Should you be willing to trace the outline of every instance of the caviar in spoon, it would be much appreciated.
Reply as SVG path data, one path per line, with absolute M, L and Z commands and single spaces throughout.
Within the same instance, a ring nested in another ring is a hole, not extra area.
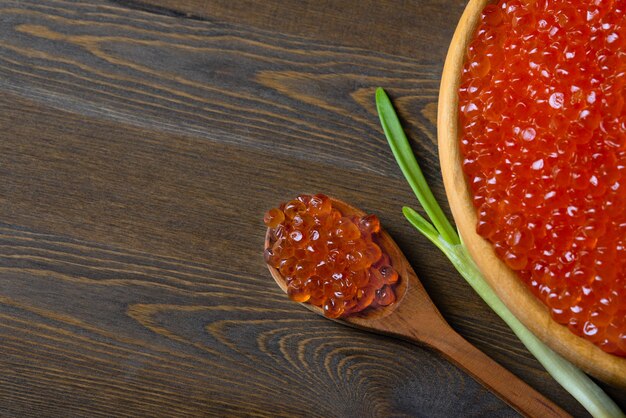
M 305 302 L 323 309 L 324 315 L 330 318 L 336 318 L 361 312 L 369 307 L 388 306 L 397 300 L 394 288 L 398 280 L 398 274 L 390 264 L 390 260 L 377 243 L 377 235 L 380 230 L 380 223 L 376 215 L 360 216 L 354 214 L 347 216 L 331 205 L 331 201 L 326 195 L 301 195 L 297 198 L 267 212 L 264 220 L 269 229 L 269 244 L 263 253 L 269 266 L 277 269 L 286 280 L 288 296 L 294 301 Z

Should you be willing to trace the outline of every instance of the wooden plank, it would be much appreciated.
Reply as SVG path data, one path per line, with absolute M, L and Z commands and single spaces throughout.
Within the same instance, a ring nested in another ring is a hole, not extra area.
M 463 0 L 369 0 L 349 1 L 321 0 L 304 2 L 299 0 L 266 0 L 261 2 L 252 0 L 115 0 L 117 4 L 162 14 L 224 22 L 323 41 L 329 43 L 423 60 L 442 63 L 456 23 L 467 3 Z
M 461 411 L 515 416 L 507 406 L 438 356 L 417 347 L 338 326 L 290 302 L 269 285 L 266 277 L 227 274 L 205 265 L 35 232 L 0 224 L 0 338 L 3 355 L 0 359 L 0 413 L 13 416 L 70 415 L 93 416 L 195 416 L 218 415 L 327 416 L 340 415 L 379 416 L 426 411 L 435 416 L 460 415 Z
M 377 156 L 387 148 L 379 133 L 372 99 L 375 86 L 383 84 L 400 97 L 402 111 L 418 109 L 418 117 L 411 119 L 413 131 L 433 142 L 434 106 L 437 98 L 439 65 L 362 50 L 330 46 L 246 28 L 230 28 L 223 24 L 188 21 L 147 13 L 127 13 L 126 9 L 86 3 L 79 7 L 53 2 L 54 7 L 34 1 L 25 1 L 16 9 L 10 1 L 0 12 L 7 17 L 0 22 L 0 32 L 4 40 L 0 48 L 4 63 L 0 69 L 5 89 L 67 111 L 173 133 L 182 133 L 214 141 L 234 143 L 315 161 L 320 160 L 375 172 L 395 173 L 394 168 L 379 163 Z M 338 151 L 357 153 L 353 159 L 339 158 Z M 434 147 L 430 147 L 426 153 L 432 163 L 436 163 Z M 354 147 L 354 141 L 368 139 L 368 147 Z

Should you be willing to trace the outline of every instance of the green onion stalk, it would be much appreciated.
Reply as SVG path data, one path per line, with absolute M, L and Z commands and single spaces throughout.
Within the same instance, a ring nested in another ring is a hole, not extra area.
M 462 276 L 487 304 L 511 329 L 554 379 L 578 401 L 593 417 L 626 417 L 613 400 L 581 370 L 552 350 L 542 342 L 518 320 L 500 299 L 484 278 L 463 244 L 458 233 L 446 217 L 436 200 L 417 162 L 392 104 L 384 90 L 379 87 L 376 92 L 376 104 L 382 127 L 394 156 L 401 170 L 431 222 L 409 207 L 403 207 L 402 212 L 409 222 L 438 248 L 442 251 Z

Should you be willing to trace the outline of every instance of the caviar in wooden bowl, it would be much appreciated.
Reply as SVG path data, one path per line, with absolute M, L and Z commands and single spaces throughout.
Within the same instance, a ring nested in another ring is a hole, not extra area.
M 470 0 L 455 34 L 446 60 L 440 94 L 438 124 L 440 157 L 444 180 L 453 215 L 464 241 L 486 278 L 512 312 L 549 346 L 592 375 L 613 384 L 626 387 L 626 143 L 626 58 L 626 1 L 499 1 Z

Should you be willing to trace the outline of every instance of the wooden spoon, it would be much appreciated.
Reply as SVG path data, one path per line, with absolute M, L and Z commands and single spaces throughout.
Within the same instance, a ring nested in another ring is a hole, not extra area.
M 437 350 L 522 414 L 531 417 L 567 417 L 567 413 L 473 346 L 451 328 L 434 305 L 402 252 L 390 236 L 381 228 L 378 242 L 382 249 L 389 255 L 392 265 L 401 277 L 396 287 L 397 302 L 389 306 L 367 310 L 359 314 L 334 321 L 368 331 L 393 336 L 415 343 L 427 345 Z M 339 200 L 331 199 L 333 206 L 344 215 L 365 216 L 362 211 Z M 283 291 L 288 292 L 285 279 L 276 268 L 268 266 L 272 277 Z M 302 303 L 309 309 L 323 316 L 323 311 L 314 305 Z M 269 228 L 265 240 L 265 249 L 270 245 Z

